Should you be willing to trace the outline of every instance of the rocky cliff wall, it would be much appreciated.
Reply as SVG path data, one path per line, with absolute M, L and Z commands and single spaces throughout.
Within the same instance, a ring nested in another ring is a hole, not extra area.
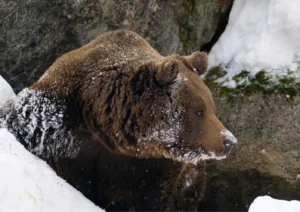
M 235 98 L 230 101 L 223 97 L 216 94 L 215 99 L 217 107 L 218 115 L 222 121 L 238 139 L 238 143 L 226 160 L 218 161 L 212 161 L 207 163 L 208 179 L 208 186 L 203 204 L 204 208 L 222 211 L 232 210 L 245 211 L 256 197 L 260 195 L 269 195 L 279 199 L 296 200 L 300 200 L 300 101 L 299 93 L 291 99 L 290 95 L 275 93 L 267 95 L 256 93 L 249 96 Z M 296 86 L 295 89 L 300 90 Z
M 180 0 L 176 1 L 154 0 L 134 0 L 130 1 L 116 0 L 1 0 L 0 5 L 0 73 L 12 86 L 16 92 L 31 84 L 60 56 L 64 53 L 84 45 L 101 33 L 112 30 L 123 28 L 134 30 L 144 37 L 161 53 L 165 55 L 177 52 L 184 53 L 189 53 L 202 47 L 208 48 L 220 33 L 220 25 L 224 25 L 224 21 L 232 4 L 233 0 Z

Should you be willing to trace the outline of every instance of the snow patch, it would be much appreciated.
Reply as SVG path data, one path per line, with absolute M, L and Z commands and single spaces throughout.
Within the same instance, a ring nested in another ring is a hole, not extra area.
M 41 211 L 46 212 L 59 211 L 70 212 L 83 211 L 90 212 L 103 211 L 87 199 L 79 192 L 59 177 L 56 174 L 46 163 L 29 152 L 18 142 L 14 136 L 5 129 L 0 129 L 0 167 L 2 171 L 0 175 L 0 211 L 21 212 L 26 211 L 37 212 Z
M 262 197 L 257 197 L 251 205 L 250 204 L 249 212 L 268 212 L 266 211 L 275 212 L 299 212 L 300 210 L 300 202 L 295 200 L 291 201 L 281 200 L 271 198 L 273 197 L 265 196 L 260 196 Z
M 293 73 L 296 78 L 300 78 L 300 70 L 299 66 L 300 56 L 300 41 L 299 37 L 300 31 L 300 15 L 299 11 L 300 5 L 300 1 L 272 0 L 240 0 L 234 2 L 232 10 L 230 14 L 228 25 L 218 41 L 212 49 L 209 55 L 210 64 L 209 68 L 217 66 L 221 64 L 229 74 L 223 78 L 229 79 L 243 70 L 249 71 L 251 77 L 262 70 L 270 73 L 286 75 L 289 68 Z M 230 88 L 236 85 L 232 80 L 227 83 Z
M 189 149 L 178 149 L 180 150 L 175 149 L 170 151 L 174 151 L 173 154 L 176 155 L 176 159 L 180 162 L 191 163 L 195 165 L 196 165 L 202 161 L 209 160 L 222 160 L 226 158 L 226 155 L 216 155 L 215 152 L 209 151 L 210 152 L 206 152 L 202 149 L 191 150 Z
M 13 99 L 16 95 L 13 90 L 11 86 L 6 82 L 2 76 L 0 76 L 0 106 L 1 106 L 6 102 L 11 99 Z
M 225 140 L 230 140 L 233 144 L 237 143 L 237 140 L 233 134 L 228 130 L 222 130 L 220 133 L 221 138 L 223 136 L 227 139 Z

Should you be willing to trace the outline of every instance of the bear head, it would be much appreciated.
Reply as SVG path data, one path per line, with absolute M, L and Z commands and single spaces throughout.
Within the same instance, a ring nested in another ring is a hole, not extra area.
M 171 158 L 177 161 L 196 164 L 202 160 L 211 159 L 223 159 L 230 151 L 232 147 L 237 141 L 235 137 L 222 124 L 215 114 L 215 105 L 210 91 L 199 76 L 207 71 L 207 53 L 201 52 L 196 52 L 190 56 L 185 56 L 173 55 L 168 57 L 164 57 L 157 61 L 151 61 L 141 65 L 130 79 L 130 85 L 132 96 L 130 109 L 131 113 L 130 117 L 125 125 L 132 137 L 130 142 L 120 142 L 117 144 L 124 153 L 142 157 L 154 157 L 152 156 Z

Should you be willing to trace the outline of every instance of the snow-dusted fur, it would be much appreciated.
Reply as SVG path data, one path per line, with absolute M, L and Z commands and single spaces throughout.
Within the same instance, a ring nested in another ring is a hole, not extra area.
M 53 99 L 49 99 L 46 95 L 41 92 L 32 90 L 25 89 L 20 92 L 16 98 L 4 106 L 0 112 L 1 120 L 1 126 L 10 130 L 18 139 L 24 145 L 26 149 L 43 159 L 57 159 L 60 157 L 64 157 L 75 158 L 79 151 L 79 141 L 75 139 L 71 132 L 64 123 L 64 117 L 66 106 L 63 101 L 56 101 Z
M 170 101 L 167 101 L 165 106 L 162 110 L 166 116 L 166 120 L 156 124 L 155 126 L 149 128 L 144 136 L 142 135 L 142 139 L 138 139 L 140 140 L 152 142 L 150 141 L 154 140 L 158 140 L 162 143 L 168 147 L 170 147 L 179 142 L 179 137 L 180 133 L 183 129 L 183 117 L 182 117 L 184 109 L 178 104 L 178 94 L 182 82 L 182 78 L 179 74 L 175 80 L 174 84 L 171 85 L 170 92 Z

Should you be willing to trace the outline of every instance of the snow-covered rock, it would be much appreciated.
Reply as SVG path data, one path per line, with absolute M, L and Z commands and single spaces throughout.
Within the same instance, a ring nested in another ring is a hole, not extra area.
M 71 186 L 56 174 L 46 163 L 29 152 L 20 144 L 12 134 L 5 129 L 0 129 L 0 211 L 7 212 L 41 212 L 54 212 L 52 211 L 61 212 L 74 211 L 82 212 L 86 211 L 91 212 L 98 212 L 103 210 L 96 206 L 82 195 L 82 194 Z M 15 95 L 9 84 L 0 76 L 0 107 L 9 99 L 13 98 Z
M 274 199 L 268 196 L 260 196 L 262 197 L 257 197 L 251 205 L 250 204 L 249 212 L 299 212 L 300 210 L 300 202 L 295 200 L 291 201 L 281 200 Z
M 46 163 L 29 152 L 18 142 L 16 140 L 14 136 L 5 129 L 0 129 L 0 167 L 1 171 L 0 178 L 0 211 L 21 212 L 41 212 L 39 211 L 48 212 L 46 211 L 53 212 L 54 211 L 59 212 L 76 211 L 81 212 L 85 211 L 90 212 L 95 211 L 103 211 L 88 200 L 79 192 L 59 177 L 56 174 Z
M 300 1 L 294 0 L 250 0 L 240 0 L 235 1 L 230 15 L 228 24 L 224 32 L 210 53 L 210 67 L 218 66 L 220 64 L 224 64 L 228 73 L 228 78 L 243 70 L 247 70 L 253 75 L 262 70 L 275 72 L 277 74 L 288 69 L 295 72 L 298 68 L 297 76 L 300 76 L 299 72 L 300 44 L 299 33 L 300 35 L 300 15 L 299 11 L 300 5 Z
M 12 88 L 2 76 L 0 76 L 0 106 L 1 106 L 7 101 L 10 99 L 14 98 L 16 95 L 13 90 Z

